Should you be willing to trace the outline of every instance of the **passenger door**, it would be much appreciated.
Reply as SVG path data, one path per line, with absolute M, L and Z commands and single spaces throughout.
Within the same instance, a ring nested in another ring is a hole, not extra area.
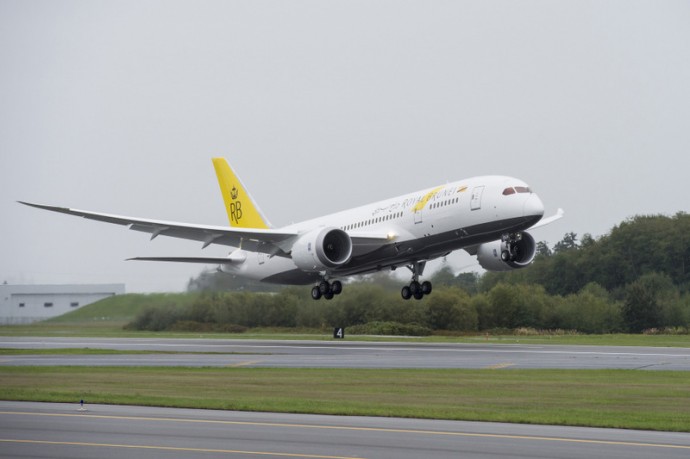
M 484 186 L 477 186 L 473 188 L 470 203 L 470 207 L 472 211 L 481 209 L 481 205 L 482 195 L 484 190 Z

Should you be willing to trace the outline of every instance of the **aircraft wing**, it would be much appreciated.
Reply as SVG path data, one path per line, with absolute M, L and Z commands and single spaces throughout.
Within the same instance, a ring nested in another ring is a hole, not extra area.
M 234 247 L 238 247 L 251 252 L 261 252 L 271 255 L 288 256 L 294 241 L 299 237 L 299 233 L 268 229 L 253 229 L 200 225 L 138 218 L 53 206 L 18 201 L 22 204 L 37 208 L 103 222 L 127 226 L 132 230 L 151 234 L 151 240 L 160 235 L 203 242 L 202 249 L 211 244 L 216 244 Z M 391 241 L 391 236 L 366 233 L 351 233 L 353 245 L 353 255 L 358 255 L 372 251 Z M 166 257 L 171 259 L 157 261 L 175 261 L 197 263 L 230 263 L 234 260 L 209 258 L 204 257 L 184 259 L 177 257 Z
M 19 201 L 22 204 L 37 208 L 80 217 L 88 219 L 126 226 L 133 230 L 151 234 L 151 240 L 160 235 L 203 242 L 203 249 L 211 244 L 216 244 L 242 248 L 249 251 L 262 252 L 273 255 L 286 255 L 294 239 L 298 237 L 298 233 L 267 229 L 238 229 L 226 227 L 199 225 L 129 217 L 54 206 L 42 205 Z

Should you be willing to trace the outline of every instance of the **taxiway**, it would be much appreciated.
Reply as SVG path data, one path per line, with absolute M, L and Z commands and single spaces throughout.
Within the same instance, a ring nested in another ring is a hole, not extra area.
M 588 458 L 595 457 L 635 459 L 660 458 L 687 458 L 690 453 L 690 434 L 624 430 L 387 418 L 350 417 L 216 411 L 124 406 L 92 405 L 78 412 L 79 405 L 14 402 L 0 402 L 0 450 L 4 458 L 37 457 L 161 458 L 200 458 L 217 457 L 240 458 L 279 458 L 342 459 L 359 458 L 404 459 L 461 457 L 465 458 L 530 457 Z

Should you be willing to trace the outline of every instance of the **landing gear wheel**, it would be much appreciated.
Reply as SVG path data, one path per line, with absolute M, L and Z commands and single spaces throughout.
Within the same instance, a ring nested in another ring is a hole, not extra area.
M 320 283 L 318 287 L 320 291 L 321 294 L 324 295 L 330 291 L 332 289 L 331 288 L 330 284 L 326 281 L 325 280 L 321 282 Z
M 507 250 L 503 250 L 501 253 L 501 259 L 503 262 L 507 262 L 511 260 L 511 255 L 509 251 Z
M 427 261 L 416 261 L 406 266 L 412 273 L 412 280 L 409 285 L 402 288 L 401 293 L 403 299 L 407 300 L 413 297 L 418 300 L 420 300 L 426 295 L 430 294 L 432 290 L 432 285 L 430 281 L 419 282 L 419 276 L 422 275 L 426 262 Z
M 404 300 L 408 300 L 412 297 L 412 293 L 409 286 L 404 286 L 401 291 L 401 295 Z
M 319 284 L 312 288 L 311 294 L 313 299 L 317 300 L 323 297 L 330 301 L 334 296 L 341 293 L 343 289 L 342 283 L 336 280 L 331 283 L 324 279 Z
M 422 289 L 420 283 L 417 281 L 413 281 L 412 283 L 411 281 L 410 287 L 409 287 L 412 294 L 413 295 L 416 297 L 418 293 L 422 293 Z

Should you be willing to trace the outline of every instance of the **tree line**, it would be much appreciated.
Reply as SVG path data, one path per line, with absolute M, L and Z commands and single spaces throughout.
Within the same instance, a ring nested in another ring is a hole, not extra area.
M 212 331 L 240 332 L 249 328 L 266 327 L 320 329 L 357 326 L 364 333 L 370 330 L 366 325 L 398 327 L 400 334 L 423 335 L 441 331 L 462 332 L 507 331 L 523 328 L 576 331 L 586 333 L 640 332 L 651 329 L 668 329 L 685 333 L 690 322 L 690 297 L 669 291 L 669 277 L 657 274 L 646 275 L 629 285 L 622 301 L 615 300 L 602 286 L 592 282 L 576 293 L 563 296 L 549 294 L 542 285 L 499 282 L 488 290 L 471 294 L 456 286 L 438 286 L 431 295 L 420 301 L 401 301 L 399 292 L 376 283 L 363 282 L 348 286 L 347 293 L 327 302 L 315 302 L 299 287 L 286 288 L 278 293 L 232 292 L 202 292 L 189 306 L 177 307 L 172 296 L 167 306 L 145 309 L 128 327 L 143 330 Z

